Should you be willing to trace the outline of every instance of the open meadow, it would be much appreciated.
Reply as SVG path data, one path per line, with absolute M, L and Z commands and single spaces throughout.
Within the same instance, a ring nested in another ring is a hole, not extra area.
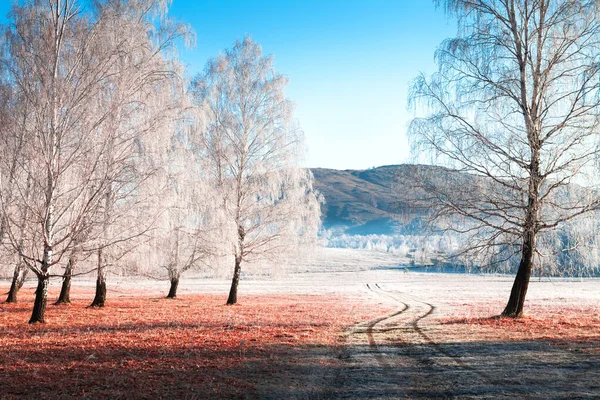
M 228 281 L 192 278 L 182 280 L 177 300 L 164 299 L 168 286 L 164 282 L 111 278 L 105 308 L 87 308 L 94 294 L 93 281 L 75 280 L 71 306 L 48 305 L 46 324 L 27 324 L 33 301 L 35 282 L 26 283 L 16 304 L 0 303 L 0 398 L 177 398 L 308 399 L 331 398 L 597 398 L 600 394 L 600 293 L 597 279 L 532 279 L 526 309 L 527 317 L 520 319 L 491 318 L 501 312 L 513 281 L 509 276 L 417 273 L 389 266 L 393 259 L 381 254 L 332 249 L 324 251 L 322 259 L 288 274 L 270 278 L 247 277 L 240 282 L 239 304 L 225 306 Z M 61 285 L 57 280 L 50 287 L 49 299 L 56 298 Z M 8 281 L 1 281 L 0 290 L 8 291 Z
M 1 0 L 0 13 L 0 400 L 45 399 L 600 399 L 600 0 L 257 1 L 217 0 Z

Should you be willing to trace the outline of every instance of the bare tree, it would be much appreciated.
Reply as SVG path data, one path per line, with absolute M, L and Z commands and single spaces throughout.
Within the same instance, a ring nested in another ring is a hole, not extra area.
M 19 244 L 15 227 L 20 223 L 12 212 L 4 212 L 10 243 L 39 278 L 34 309 L 30 322 L 43 322 L 50 269 L 67 247 L 73 231 L 79 228 L 77 223 L 68 227 L 60 223 L 65 219 L 71 219 L 64 204 L 76 204 L 84 207 L 89 200 L 73 195 L 75 189 L 65 178 L 71 178 L 72 165 L 79 165 L 81 151 L 91 151 L 90 143 L 72 136 L 73 126 L 82 117 L 80 105 L 82 101 L 91 101 L 88 97 L 82 95 L 91 78 L 85 79 L 78 72 L 88 68 L 93 71 L 101 66 L 91 60 L 88 47 L 82 37 L 89 28 L 87 21 L 77 17 L 79 11 L 72 1 L 56 1 L 43 5 L 38 2 L 31 2 L 22 6 L 14 6 L 12 12 L 13 23 L 5 32 L 8 57 L 4 64 L 10 81 L 24 100 L 22 105 L 30 111 L 32 122 L 26 127 L 28 136 L 25 162 L 19 164 L 20 179 L 14 182 L 24 182 L 22 177 L 28 175 L 33 179 L 33 194 L 31 198 L 24 196 L 22 186 L 16 189 L 20 195 L 2 198 L 3 210 L 17 207 L 27 212 L 35 222 L 28 224 L 28 241 Z M 43 238 L 42 251 L 37 245 L 36 238 Z M 82 175 L 90 171 L 82 170 Z
M 105 247 L 106 205 L 135 191 L 137 180 L 126 182 L 125 177 L 136 177 L 128 160 L 138 152 L 140 131 L 131 132 L 128 128 L 139 126 L 132 119 L 118 130 L 111 129 L 116 121 L 123 123 L 122 115 L 135 114 L 145 98 L 140 93 L 148 94 L 151 86 L 156 99 L 157 82 L 173 72 L 164 70 L 165 63 L 146 62 L 128 84 L 135 95 L 117 98 L 114 89 L 125 63 L 129 63 L 127 70 L 134 70 L 139 60 L 160 59 L 163 49 L 160 44 L 171 41 L 173 29 L 155 30 L 157 26 L 144 17 L 143 13 L 160 13 L 165 2 L 152 0 L 96 2 L 90 11 L 85 11 L 77 0 L 55 0 L 43 2 L 33 0 L 13 7 L 10 24 L 5 29 L 5 58 L 3 63 L 6 80 L 14 89 L 28 111 L 29 120 L 25 127 L 24 162 L 17 164 L 15 184 L 10 200 L 2 193 L 1 203 L 6 222 L 6 234 L 12 247 L 38 278 L 36 298 L 30 323 L 44 322 L 48 283 L 53 266 L 82 247 L 84 238 L 88 243 L 87 251 Z M 25 234 L 19 235 L 20 217 L 25 211 L 27 215 Z M 132 12 L 137 10 L 140 17 L 131 28 Z M 25 184 L 31 181 L 31 195 L 26 195 Z M 115 40 L 115 33 L 123 33 L 119 40 Z M 107 201 L 107 194 L 118 194 Z M 148 65 L 158 65 L 158 71 Z M 115 28 L 131 29 L 124 32 Z M 151 38 L 161 42 L 156 45 Z
M 600 106 L 600 97 L 598 92 L 600 41 L 600 23 L 596 1 L 579 0 L 439 0 L 449 14 L 458 16 L 459 37 L 444 41 L 435 55 L 440 70 L 429 78 L 421 76 L 416 79 L 411 96 L 413 101 L 422 101 L 431 107 L 432 115 L 411 122 L 410 133 L 415 149 L 434 155 L 436 162 L 471 175 L 445 180 L 438 176 L 426 178 L 428 188 L 437 198 L 435 216 L 456 215 L 450 229 L 470 235 L 467 251 L 493 262 L 518 258 L 518 269 L 509 299 L 502 316 L 521 317 L 532 270 L 536 259 L 542 256 L 538 241 L 540 235 L 560 229 L 569 221 L 598 209 L 599 201 L 591 187 L 578 187 L 577 193 L 573 192 L 574 184 L 584 182 L 600 152 L 597 140 Z
M 125 243 L 151 228 L 155 218 L 147 214 L 142 218 L 140 207 L 147 207 L 147 191 L 142 188 L 161 166 L 161 152 L 169 149 L 156 144 L 170 141 L 169 127 L 182 111 L 183 82 L 180 69 L 173 52 L 176 40 L 191 35 L 185 26 L 175 23 L 166 17 L 166 6 L 165 2 L 146 1 L 124 2 L 113 2 L 102 9 L 102 13 L 109 15 L 110 42 L 122 49 L 121 54 L 113 68 L 113 76 L 105 94 L 108 108 L 112 110 L 103 127 L 109 134 L 106 140 L 110 150 L 102 161 L 111 172 L 111 181 L 104 194 L 101 209 L 102 217 L 98 227 L 101 233 L 97 239 L 97 277 L 96 294 L 91 306 L 103 307 L 106 297 L 106 267 L 132 248 Z M 131 221 L 134 214 L 139 221 Z
M 31 177 L 26 174 L 19 174 L 20 167 L 25 161 L 25 147 L 27 136 L 28 110 L 21 97 L 17 96 L 13 88 L 5 86 L 3 91 L 2 98 L 4 102 L 1 107 L 2 111 L 0 125 L 0 147 L 5 155 L 0 163 L 0 189 L 2 197 L 9 206 L 15 190 L 19 190 L 17 179 L 27 179 L 23 195 L 28 198 L 31 194 Z M 0 209 L 0 244 L 4 243 L 7 229 L 7 212 L 14 216 L 18 215 L 21 222 L 17 229 L 18 243 L 23 243 L 24 230 L 28 215 L 28 209 L 20 210 L 10 206 Z M 7 299 L 8 303 L 17 302 L 17 293 L 24 283 L 28 270 L 26 266 L 19 257 L 15 258 L 14 253 L 9 247 L 9 259 L 14 260 L 14 265 L 13 277 Z
M 179 134 L 175 137 L 171 150 L 165 153 L 169 160 L 163 164 L 168 168 L 166 176 L 169 183 L 168 188 L 162 194 L 164 210 L 163 216 L 165 219 L 161 229 L 164 233 L 160 244 L 157 249 L 163 261 L 162 266 L 166 269 L 170 283 L 170 288 L 167 298 L 175 298 L 181 276 L 190 269 L 204 267 L 215 260 L 218 250 L 218 243 L 222 238 L 220 227 L 219 199 L 216 197 L 217 193 L 205 173 L 206 162 L 195 157 L 188 135 Z M 189 129 L 184 129 L 189 133 Z
M 175 298 L 182 274 L 192 269 L 207 265 L 213 258 L 215 243 L 221 235 L 220 227 L 216 220 L 215 193 L 207 180 L 203 160 L 196 157 L 190 137 L 195 121 L 196 109 L 188 102 L 189 96 L 185 92 L 182 97 L 182 104 L 180 116 L 164 125 L 162 131 L 170 134 L 153 135 L 149 139 L 151 150 L 150 162 L 154 167 L 143 188 L 149 200 L 145 208 L 147 213 L 154 216 L 152 228 L 144 235 L 144 242 L 125 258 L 131 264 L 144 267 L 136 269 L 138 273 L 157 280 L 168 279 L 170 283 L 168 298 Z
M 312 189 L 312 175 L 298 166 L 302 150 L 301 132 L 292 119 L 292 104 L 283 94 L 288 79 L 274 71 L 272 57 L 263 56 L 260 46 L 247 37 L 223 54 L 209 62 L 204 73 L 195 80 L 195 90 L 205 116 L 205 126 L 202 130 L 200 148 L 210 165 L 211 180 L 220 197 L 220 201 L 225 220 L 225 231 L 229 233 L 229 252 L 234 258 L 233 278 L 227 304 L 236 304 L 242 263 L 246 261 L 255 261 L 283 254 L 300 240 L 314 238 L 320 222 L 319 205 L 316 194 Z

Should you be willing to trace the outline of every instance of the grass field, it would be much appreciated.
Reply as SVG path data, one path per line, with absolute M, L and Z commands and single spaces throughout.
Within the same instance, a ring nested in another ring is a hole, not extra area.
M 476 275 L 405 273 L 403 269 L 380 268 L 381 259 L 372 260 L 348 253 L 348 257 L 357 257 L 349 264 L 335 251 L 321 267 L 316 262 L 302 272 L 269 279 L 244 279 L 240 288 L 240 305 L 224 306 L 228 282 L 193 278 L 182 280 L 177 300 L 165 300 L 168 284 L 148 281 L 125 280 L 109 282 L 107 306 L 102 309 L 86 308 L 93 297 L 93 281 L 75 281 L 70 306 L 48 306 L 45 325 L 27 325 L 33 302 L 34 282 L 30 282 L 21 290 L 18 304 L 0 304 L 0 398 L 149 398 L 219 399 L 224 398 L 300 399 L 337 398 L 600 398 L 600 280 L 541 279 L 532 281 L 526 306 L 527 317 L 517 320 L 497 318 L 510 289 L 512 277 Z M 58 295 L 59 281 L 51 285 L 50 300 Z M 8 291 L 8 281 L 1 282 L 0 291 Z

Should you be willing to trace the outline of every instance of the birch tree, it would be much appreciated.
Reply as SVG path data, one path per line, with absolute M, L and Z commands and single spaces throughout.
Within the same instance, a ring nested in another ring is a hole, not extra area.
M 410 133 L 415 151 L 432 155 L 436 162 L 469 175 L 450 179 L 429 176 L 422 180 L 436 199 L 434 216 L 455 215 L 451 229 L 470 236 L 468 250 L 470 254 L 492 260 L 517 260 L 518 268 L 508 302 L 502 314 L 508 317 L 521 317 L 532 269 L 542 256 L 538 241 L 540 235 L 562 229 L 570 221 L 596 211 L 600 203 L 593 187 L 595 183 L 594 166 L 600 151 L 598 144 L 600 98 L 597 87 L 600 76 L 600 24 L 597 2 L 581 0 L 439 0 L 449 14 L 457 16 L 459 23 L 458 36 L 443 42 L 436 53 L 439 70 L 432 77 L 418 76 L 412 89 L 412 100 L 430 106 L 431 115 L 411 122 Z
M 208 63 L 205 72 L 196 78 L 194 89 L 205 116 L 205 123 L 201 131 L 200 148 L 210 165 L 210 178 L 220 197 L 220 205 L 225 217 L 224 230 L 229 233 L 228 251 L 234 262 L 233 276 L 227 304 L 236 304 L 243 262 L 273 259 L 292 250 L 293 245 L 301 241 L 311 242 L 315 237 L 320 222 L 319 205 L 316 194 L 312 189 L 312 177 L 308 171 L 298 168 L 302 151 L 301 132 L 292 119 L 293 111 L 292 103 L 285 96 L 286 77 L 273 71 L 273 57 L 263 56 L 260 46 L 248 37 Z
M 112 177 L 103 196 L 101 210 L 102 217 L 98 227 L 101 233 L 96 239 L 97 277 L 96 294 L 91 306 L 103 307 L 106 297 L 106 275 L 107 267 L 131 248 L 129 241 L 149 230 L 156 217 L 148 214 L 149 191 L 142 188 L 161 167 L 162 152 L 168 151 L 166 145 L 171 137 L 169 128 L 182 112 L 183 90 L 182 72 L 174 53 L 175 40 L 188 37 L 192 34 L 186 27 L 167 18 L 165 3 L 152 1 L 111 2 L 101 10 L 108 20 L 106 29 L 111 35 L 105 39 L 121 48 L 121 54 L 113 67 L 113 75 L 103 94 L 106 101 L 105 107 L 111 110 L 102 127 L 107 134 L 104 139 L 110 150 L 102 161 Z
M 70 127 L 79 117 L 77 105 L 69 102 L 77 102 L 77 91 L 68 91 L 76 86 L 84 87 L 90 81 L 75 83 L 80 76 L 70 69 L 78 63 L 82 68 L 93 68 L 91 64 L 78 62 L 86 60 L 76 51 L 82 43 L 77 36 L 87 29 L 86 22 L 77 16 L 78 11 L 73 2 L 57 1 L 43 5 L 38 2 L 31 2 L 21 6 L 15 5 L 12 11 L 12 24 L 6 31 L 7 58 L 5 64 L 10 81 L 23 97 L 24 101 L 32 116 L 32 122 L 28 129 L 27 163 L 19 164 L 21 175 L 31 175 L 33 182 L 33 197 L 17 196 L 1 199 L 5 210 L 10 206 L 26 210 L 35 221 L 28 226 L 30 240 L 22 244 L 18 242 L 16 228 L 19 223 L 14 213 L 6 212 L 7 233 L 14 248 L 38 277 L 38 285 L 33 313 L 30 322 L 43 322 L 50 269 L 61 255 L 59 247 L 66 248 L 73 230 L 59 223 L 62 218 L 70 218 L 62 204 L 78 201 L 78 205 L 83 205 L 82 199 L 72 196 L 74 188 L 68 185 L 59 191 L 58 181 L 65 178 L 71 170 L 61 160 L 72 165 L 79 161 L 74 149 L 80 147 L 90 151 L 89 143 L 69 136 Z M 39 248 L 34 238 L 43 238 Z M 21 186 L 17 192 L 21 194 L 25 192 Z M 42 232 L 35 231 L 38 226 Z M 21 185 L 25 180 L 19 179 Z
M 0 211 L 0 244 L 4 244 L 8 225 L 8 215 L 12 215 L 20 224 L 14 228 L 19 245 L 23 243 L 28 214 L 28 209 L 20 210 L 12 205 L 12 199 L 16 190 L 23 189 L 25 198 L 31 196 L 31 176 L 21 173 L 19 166 L 25 162 L 25 151 L 27 136 L 28 110 L 21 97 L 17 96 L 14 89 L 9 86 L 4 88 L 2 97 L 4 101 L 0 123 L 0 149 L 5 156 L 0 160 L 0 195 L 3 200 Z M 23 286 L 28 270 L 26 266 L 20 258 L 14 256 L 14 251 L 8 250 L 6 258 L 14 262 L 13 276 L 6 302 L 16 302 L 19 289 Z M 21 181 L 26 181 L 25 185 L 20 186 Z
M 3 209 L 10 207 L 29 213 L 24 240 L 20 242 L 18 234 L 20 219 L 16 213 L 6 212 L 6 234 L 13 248 L 38 278 L 35 303 L 30 323 L 44 322 L 48 283 L 53 267 L 81 247 L 83 239 L 97 247 L 104 235 L 106 199 L 114 184 L 120 184 L 124 193 L 136 183 L 127 184 L 123 179 L 132 169 L 122 163 L 135 151 L 138 140 L 124 126 L 119 132 L 109 128 L 116 117 L 137 107 L 140 97 L 131 97 L 124 101 L 115 99 L 113 90 L 120 72 L 116 66 L 125 61 L 134 63 L 140 53 L 160 53 L 162 48 L 148 45 L 149 30 L 155 27 L 145 18 L 138 20 L 139 30 L 130 32 L 119 40 L 115 40 L 115 26 L 123 26 L 134 11 L 160 9 L 165 3 L 148 0 L 97 2 L 91 11 L 84 11 L 81 3 L 75 0 L 54 0 L 46 2 L 32 0 L 13 7 L 10 21 L 5 30 L 5 68 L 7 80 L 24 100 L 30 120 L 26 126 L 25 162 L 18 165 L 19 178 L 11 199 L 2 198 Z M 31 177 L 31 197 L 25 195 L 25 176 Z M 149 87 L 154 83 L 151 78 L 146 82 L 141 75 L 140 80 Z M 154 75 L 143 69 L 151 75 L 165 77 L 163 68 Z M 145 38 L 145 42 L 130 45 L 136 39 Z M 133 86 L 141 84 L 138 79 L 128 83 Z M 123 24 L 115 23 L 114 18 L 122 18 Z M 157 37 L 164 39 L 161 32 L 156 32 Z
M 214 189 L 206 177 L 204 160 L 198 160 L 190 145 L 189 137 L 180 129 L 178 133 L 173 137 L 170 149 L 164 152 L 161 190 L 156 202 L 161 215 L 156 227 L 152 232 L 154 238 L 150 252 L 155 257 L 150 262 L 160 266 L 166 273 L 170 286 L 167 298 L 176 298 L 181 276 L 191 269 L 205 269 L 214 262 L 218 254 L 219 241 L 223 239 L 220 227 L 220 211 L 217 206 L 219 202 Z M 189 131 L 185 126 L 184 131 Z

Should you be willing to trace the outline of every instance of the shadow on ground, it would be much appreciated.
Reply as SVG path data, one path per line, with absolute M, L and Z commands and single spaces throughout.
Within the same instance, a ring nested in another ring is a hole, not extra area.
M 279 345 L 254 349 L 252 345 L 219 350 L 206 348 L 202 343 L 186 343 L 183 337 L 180 344 L 150 348 L 136 342 L 105 346 L 100 343 L 91 350 L 67 347 L 38 349 L 33 346 L 25 348 L 3 348 L 0 354 L 0 399 L 31 398 L 144 398 L 221 399 L 225 398 L 302 399 L 336 399 L 461 398 L 484 399 L 509 398 L 600 398 L 600 354 L 598 350 L 598 338 L 584 343 L 559 344 L 544 340 L 503 342 L 473 342 L 438 344 L 391 344 L 374 349 L 368 345 L 341 347 Z

